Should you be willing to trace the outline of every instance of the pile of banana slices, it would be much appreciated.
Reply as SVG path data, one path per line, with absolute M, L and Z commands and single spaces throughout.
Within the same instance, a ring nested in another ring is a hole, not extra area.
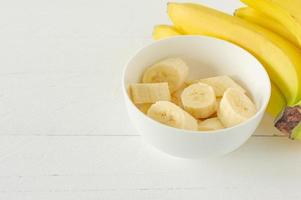
M 256 112 L 256 107 L 250 98 L 246 94 L 246 90 L 228 76 L 219 76 L 195 80 L 187 80 L 189 68 L 185 62 L 179 58 L 167 58 L 147 68 L 142 77 L 142 83 L 138 83 L 130 84 L 130 94 L 133 102 L 141 111 L 151 118 L 161 123 L 175 128 L 198 131 L 209 131 L 221 129 L 234 126 L 243 122 L 253 116 Z

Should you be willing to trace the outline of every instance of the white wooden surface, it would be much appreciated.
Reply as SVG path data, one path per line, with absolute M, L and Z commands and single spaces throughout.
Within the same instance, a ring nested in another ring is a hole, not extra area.
M 121 71 L 125 62 L 136 50 L 152 41 L 150 37 L 153 24 L 168 23 L 165 9 L 167 0 L 131 0 L 127 1 L 79 0 L 20 1 L 2 1 L 0 7 L 0 200 L 17 200 L 21 199 L 36 200 L 60 199 L 64 200 L 141 199 L 253 199 L 288 199 L 292 200 L 301 199 L 300 187 L 301 183 L 301 144 L 282 137 L 271 137 L 277 132 L 270 127 L 271 119 L 265 118 L 264 123 L 244 146 L 235 152 L 222 158 L 208 161 L 193 161 L 174 158 L 161 153 L 145 144 L 128 121 L 122 99 L 120 84 Z M 232 11 L 241 4 L 237 0 L 199 0 L 202 2 L 228 12 Z

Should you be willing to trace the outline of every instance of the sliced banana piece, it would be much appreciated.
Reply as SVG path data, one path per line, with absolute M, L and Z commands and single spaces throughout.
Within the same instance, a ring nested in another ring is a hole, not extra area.
M 188 113 L 173 103 L 172 103 L 168 101 L 158 101 L 150 107 L 147 113 L 148 116 L 153 119 L 163 124 L 177 128 L 181 129 L 194 130 L 198 130 L 198 124 L 196 119 L 195 119 Z
M 232 88 L 228 88 L 225 92 L 223 97 L 222 97 L 218 111 L 218 117 L 222 123 L 225 127 L 231 127 L 241 123 L 245 121 L 251 117 L 256 113 L 256 107 L 249 97 L 239 90 Z
M 171 93 L 175 91 L 181 87 L 186 79 L 188 75 L 189 69 L 185 62 L 182 59 L 178 58 L 168 58 L 157 63 L 148 68 L 147 69 L 144 73 L 142 80 L 143 83 L 153 83 L 164 82 L 168 82 L 169 87 Z
M 147 114 L 148 109 L 150 108 L 152 104 L 150 103 L 147 103 L 143 104 L 136 104 L 136 106 L 139 110 L 145 114 Z
M 198 130 L 201 131 L 207 131 L 214 130 L 223 129 L 224 127 L 220 121 L 217 117 L 213 117 L 215 118 L 210 118 L 203 121 L 199 121 L 198 126 Z
M 195 117 L 198 118 L 206 118 L 213 114 L 216 110 L 216 99 L 214 91 L 212 87 L 206 84 L 200 83 L 195 83 L 185 88 L 181 95 L 181 100 L 183 104 L 185 110 Z
M 171 98 L 169 90 L 168 83 L 166 82 L 164 83 L 141 83 L 131 84 L 131 93 L 133 102 L 136 104 L 155 103 L 156 101 L 163 100 L 170 101 Z
M 190 80 L 185 82 L 188 84 L 193 84 L 199 82 L 207 84 L 213 87 L 216 96 L 218 97 L 222 97 L 225 91 L 229 88 L 234 88 L 244 93 L 246 92 L 243 88 L 232 79 L 228 76 L 216 76 L 214 77 L 206 78 L 198 80 Z

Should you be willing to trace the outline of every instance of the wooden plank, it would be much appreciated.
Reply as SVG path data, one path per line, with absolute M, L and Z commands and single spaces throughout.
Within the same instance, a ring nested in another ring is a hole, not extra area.
M 2 136 L 0 142 L 1 149 L 0 162 L 0 199 L 7 199 L 24 195 L 30 198 L 30 194 L 37 197 L 47 196 L 52 197 L 62 196 L 69 200 L 77 194 L 76 200 L 86 195 L 92 199 L 119 199 L 123 196 L 133 197 L 132 199 L 146 198 L 169 199 L 180 199 L 185 196 L 192 197 L 236 199 L 241 195 L 245 195 L 247 199 L 263 199 L 287 197 L 294 199 L 300 198 L 299 187 L 301 183 L 301 159 L 300 155 L 301 147 L 300 143 L 279 137 L 253 137 L 240 149 L 222 158 L 210 160 L 188 160 L 175 158 L 159 152 L 146 144 L 137 136 L 124 136 L 120 137 L 108 136 L 22 136 L 16 137 Z

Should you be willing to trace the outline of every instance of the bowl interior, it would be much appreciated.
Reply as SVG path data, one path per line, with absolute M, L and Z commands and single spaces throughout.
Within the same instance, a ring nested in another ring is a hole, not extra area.
M 130 60 L 124 72 L 124 90 L 127 90 L 127 86 L 131 83 L 135 83 L 140 82 L 142 76 L 145 69 L 151 65 L 165 58 L 172 57 L 180 57 L 187 63 L 190 69 L 189 75 L 189 79 L 197 79 L 215 76 L 218 75 L 228 75 L 240 84 L 248 91 L 248 95 L 252 98 L 259 110 L 268 102 L 270 94 L 270 84 L 269 79 L 265 71 L 259 62 L 250 54 L 241 48 L 230 43 L 221 40 L 208 37 L 198 36 L 182 36 L 163 40 L 154 43 L 144 48 L 136 54 L 133 59 Z

